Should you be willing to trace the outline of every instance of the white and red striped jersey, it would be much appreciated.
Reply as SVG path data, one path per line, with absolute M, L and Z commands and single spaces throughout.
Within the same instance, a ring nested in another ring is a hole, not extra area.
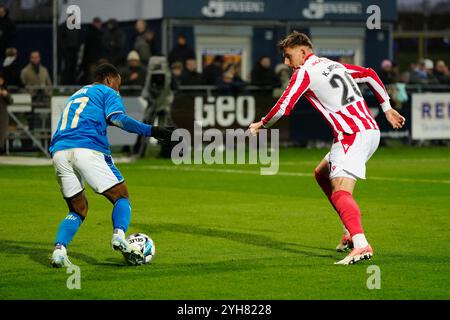
M 327 121 L 333 130 L 335 138 L 340 137 L 344 133 L 351 134 L 367 130 L 379 130 L 377 123 L 370 113 L 369 109 L 356 83 L 366 83 L 374 93 L 383 110 L 386 111 L 390 109 L 389 97 L 382 82 L 374 70 L 352 65 L 344 64 L 311 54 L 306 59 L 303 65 L 295 70 L 288 86 L 275 105 L 266 116 L 262 119 L 264 127 L 270 127 L 283 116 L 289 115 L 295 105 L 301 96 L 305 96 Z

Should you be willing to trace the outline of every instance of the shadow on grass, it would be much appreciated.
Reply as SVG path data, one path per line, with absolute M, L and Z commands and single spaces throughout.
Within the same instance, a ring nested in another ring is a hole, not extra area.
M 210 228 L 204 228 L 190 225 L 169 223 L 162 224 L 153 224 L 149 225 L 145 224 L 133 224 L 133 226 L 142 229 L 144 233 L 171 232 L 205 236 L 224 239 L 250 245 L 296 254 L 300 254 L 306 256 L 324 258 L 334 258 L 336 255 L 317 253 L 317 250 L 336 252 L 333 250 L 328 248 L 324 248 L 301 245 L 296 243 L 285 242 L 279 241 L 263 235 L 259 235 L 234 231 L 229 231 Z
M 46 267 L 51 267 L 50 259 L 52 251 L 51 246 L 49 248 L 49 243 L 40 242 L 22 241 L 9 240 L 5 239 L 0 239 L 0 253 L 12 254 L 17 255 L 26 255 L 32 260 Z M 71 251 L 69 256 L 83 261 L 90 264 L 98 264 L 97 260 L 85 254 Z

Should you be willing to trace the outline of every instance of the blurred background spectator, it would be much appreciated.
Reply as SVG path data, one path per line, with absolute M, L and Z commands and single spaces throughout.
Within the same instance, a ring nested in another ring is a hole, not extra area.
M 0 59 L 3 60 L 6 48 L 15 46 L 16 28 L 15 24 L 10 18 L 7 9 L 2 5 L 0 5 Z
M 170 51 L 168 59 L 170 65 L 175 62 L 178 61 L 184 64 L 187 59 L 190 58 L 195 58 L 195 54 L 188 44 L 187 41 L 186 37 L 183 35 L 178 35 L 177 38 L 177 45 Z
M 61 52 L 61 58 L 60 62 L 61 66 L 61 84 L 66 85 L 73 84 L 77 82 L 77 75 L 78 59 L 81 43 L 81 33 L 79 29 L 68 29 L 65 25 L 61 25 L 59 29 L 58 36 L 59 49 Z
M 251 72 L 251 83 L 256 86 L 267 87 L 272 88 L 280 85 L 280 81 L 275 72 L 271 66 L 271 62 L 270 58 L 266 56 L 261 56 Z
M 92 74 L 96 64 L 103 56 L 103 44 L 102 46 L 103 36 L 102 21 L 99 17 L 95 17 L 93 20 L 91 25 L 87 28 L 86 37 L 84 45 L 84 50 L 82 62 L 82 69 L 83 75 L 81 81 L 83 83 L 91 83 L 93 80 Z
M 197 63 L 195 58 L 188 58 L 185 63 L 185 67 L 182 74 L 181 79 L 181 85 L 202 85 L 203 83 L 202 75 L 201 74 L 197 72 Z
M 450 74 L 449 69 L 445 62 L 442 60 L 438 60 L 436 63 L 435 69 L 434 71 L 434 75 L 440 84 L 450 84 Z
M 134 50 L 140 55 L 141 63 L 146 67 L 151 56 L 151 55 L 155 53 L 154 45 L 154 41 L 155 35 L 154 31 L 147 28 L 147 23 L 143 20 L 138 20 L 135 25 L 135 29 L 137 34 L 134 43 Z
M 2 73 L 5 81 L 8 86 L 21 87 L 22 83 L 20 77 L 20 68 L 18 64 L 17 55 L 17 49 L 13 47 L 6 49 L 5 54 L 5 58 L 2 64 Z
M 438 84 L 438 81 L 434 75 L 433 71 L 434 69 L 434 64 L 432 60 L 428 59 L 423 59 L 425 60 L 418 61 L 420 62 L 416 65 L 414 70 L 412 70 L 410 78 L 410 83 L 417 84 Z
M 212 62 L 204 68 L 203 73 L 203 83 L 206 85 L 214 85 L 222 78 L 223 70 L 223 57 L 221 56 L 215 56 Z
M 382 82 L 386 85 L 392 84 L 398 81 L 398 69 L 395 68 L 393 62 L 387 59 L 386 59 L 381 62 L 381 71 L 379 75 L 380 78 Z
M 230 63 L 225 69 L 221 78 L 219 78 L 216 84 L 218 92 L 224 93 L 235 94 L 240 93 L 247 83 L 240 77 L 238 69 L 236 63 Z
M 183 71 L 183 65 L 180 61 L 176 61 L 170 65 L 171 75 L 172 75 L 171 80 L 172 81 L 171 85 L 172 89 L 177 90 L 181 84 L 181 78 Z
M 139 88 L 133 88 L 120 90 L 124 93 L 131 95 L 140 95 L 143 86 L 145 82 L 147 71 L 145 67 L 141 63 L 139 55 L 136 51 L 133 50 L 128 54 L 127 59 L 127 66 L 121 69 L 121 73 L 122 81 L 122 85 L 127 86 L 133 86 Z
M 275 72 L 279 80 L 280 80 L 279 87 L 273 89 L 273 97 L 277 99 L 282 95 L 285 89 L 288 85 L 290 81 L 290 78 L 292 74 L 292 70 L 286 65 L 282 63 L 279 64 L 275 66 Z
M 124 54 L 126 39 L 125 33 L 119 28 L 117 19 L 109 19 L 106 23 L 106 27 L 103 35 L 103 39 L 102 43 L 104 48 L 105 55 L 104 56 L 109 62 L 117 66 L 120 65 L 124 62 L 125 58 Z
M 51 86 L 52 84 L 47 68 L 41 64 L 41 57 L 39 51 L 32 51 L 30 54 L 30 62 L 26 67 L 22 69 L 21 74 L 21 80 L 24 86 L 34 99 L 39 100 L 43 100 L 51 95 Z
M 7 106 L 13 102 L 11 97 L 7 89 L 5 84 L 5 80 L 2 74 L 0 74 L 0 154 L 4 154 L 6 150 L 7 131 L 9 123 L 9 117 L 7 111 Z

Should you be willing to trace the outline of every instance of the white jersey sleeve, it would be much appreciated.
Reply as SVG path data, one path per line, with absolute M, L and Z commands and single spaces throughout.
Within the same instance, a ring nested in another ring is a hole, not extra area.
M 302 68 L 298 68 L 300 69 L 296 69 L 290 80 L 289 84 L 275 105 L 270 111 L 263 119 L 263 124 L 266 128 L 270 127 L 279 120 L 282 116 L 286 116 L 290 114 L 295 105 L 304 92 L 309 89 L 310 83 L 310 78 L 306 70 Z

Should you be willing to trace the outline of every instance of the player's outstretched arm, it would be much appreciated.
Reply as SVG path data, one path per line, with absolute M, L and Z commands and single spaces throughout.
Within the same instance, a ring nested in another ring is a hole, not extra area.
M 261 127 L 268 128 L 275 124 L 278 120 L 284 116 L 288 116 L 291 112 L 297 102 L 304 93 L 304 92 L 308 90 L 310 85 L 310 78 L 306 70 L 302 69 L 297 69 L 292 76 L 289 84 L 277 102 L 272 108 L 266 116 L 262 118 L 262 120 L 258 122 L 252 123 L 249 127 L 251 134 L 257 134 L 261 128 Z
M 374 70 L 370 68 L 366 68 L 354 65 L 344 64 L 347 69 L 354 80 L 358 83 L 366 83 L 371 90 L 374 94 L 380 104 L 385 115 L 388 121 L 394 129 L 398 129 L 402 128 L 406 121 L 404 117 L 398 112 L 391 107 L 388 94 L 381 80 L 377 74 Z
M 352 77 L 356 83 L 365 83 L 370 89 L 374 94 L 382 109 L 384 113 L 392 108 L 391 107 L 389 100 L 390 99 L 384 85 L 378 75 L 373 69 L 349 64 L 343 64 Z
M 111 124 L 120 128 L 128 132 L 133 133 L 140 135 L 149 137 L 151 136 L 162 142 L 170 142 L 173 129 L 169 128 L 162 127 L 149 125 L 136 120 L 123 113 L 117 113 L 110 116 L 108 120 Z

